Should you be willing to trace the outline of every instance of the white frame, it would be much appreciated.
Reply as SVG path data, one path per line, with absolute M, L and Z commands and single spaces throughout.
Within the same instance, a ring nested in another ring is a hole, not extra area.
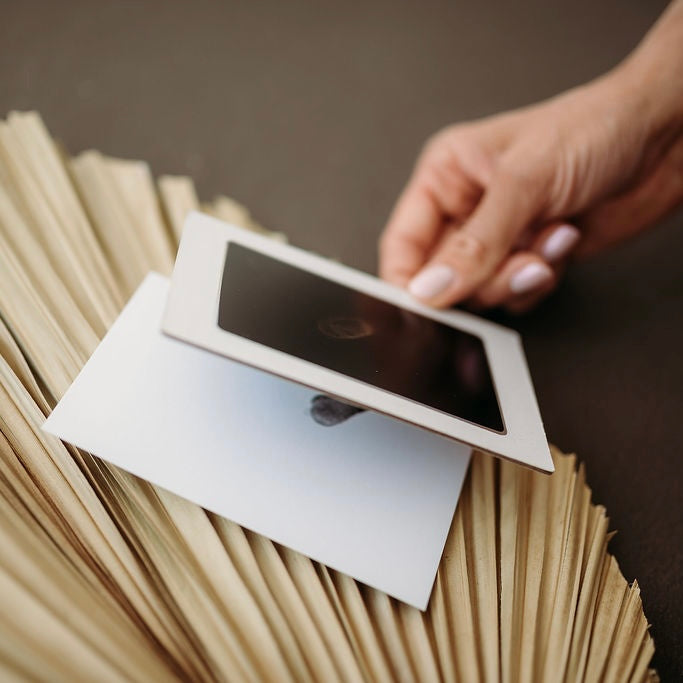
M 286 245 L 197 212 L 191 212 L 186 219 L 162 324 L 163 331 L 171 336 L 339 398 L 450 437 L 473 447 L 545 472 L 553 472 L 554 468 L 519 336 L 516 332 L 459 310 L 437 310 L 422 305 L 403 290 L 371 276 L 294 247 Z M 312 363 L 230 333 L 218 326 L 218 307 L 227 243 L 231 241 L 437 321 L 478 336 L 484 344 L 506 431 L 498 433 Z

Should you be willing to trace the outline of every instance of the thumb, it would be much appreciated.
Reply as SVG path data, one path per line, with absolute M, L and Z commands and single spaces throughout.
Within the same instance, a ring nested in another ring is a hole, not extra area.
M 495 273 L 499 265 L 509 253 L 525 229 L 536 217 L 539 202 L 537 193 L 529 189 L 528 184 L 518 178 L 499 174 L 485 193 L 477 208 L 467 222 L 460 227 L 453 227 L 445 233 L 428 262 L 410 282 L 408 288 L 411 294 L 426 303 L 438 307 L 448 306 L 468 298 Z

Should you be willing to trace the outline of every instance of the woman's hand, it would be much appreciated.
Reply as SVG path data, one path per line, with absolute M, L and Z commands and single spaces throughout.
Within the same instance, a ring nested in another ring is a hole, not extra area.
M 472 123 L 448 127 L 428 142 L 380 240 L 380 274 L 393 283 L 407 287 L 418 298 L 437 307 L 467 301 L 479 306 L 504 306 L 514 312 L 525 311 L 550 292 L 556 285 L 571 254 L 585 255 L 597 252 L 656 223 L 683 199 L 683 86 L 679 70 L 662 68 L 662 44 L 680 37 L 677 66 L 683 67 L 683 3 L 678 1 L 636 54 L 612 73 L 592 83 L 535 106 Z M 665 36 L 654 42 L 657 31 Z

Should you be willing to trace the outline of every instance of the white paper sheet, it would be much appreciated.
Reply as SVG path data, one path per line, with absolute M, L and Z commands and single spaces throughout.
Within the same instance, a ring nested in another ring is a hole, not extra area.
M 470 448 L 390 418 L 366 411 L 333 428 L 319 425 L 310 417 L 309 408 L 314 391 L 163 336 L 159 330 L 169 282 L 157 274 L 148 276 L 47 421 L 43 429 L 118 466 L 420 609 L 425 609 L 469 460 Z

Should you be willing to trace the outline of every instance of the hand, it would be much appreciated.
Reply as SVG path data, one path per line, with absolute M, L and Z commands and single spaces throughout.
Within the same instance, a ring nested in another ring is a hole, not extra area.
M 477 122 L 450 127 L 436 135 L 426 146 L 382 236 L 380 244 L 380 274 L 431 305 L 446 306 L 466 300 L 478 306 L 503 306 L 516 313 L 532 307 L 555 287 L 572 252 L 581 255 L 593 254 L 654 224 L 679 204 L 683 196 L 683 119 L 677 105 L 669 109 L 661 97 L 659 103 L 643 85 L 653 80 L 647 67 L 628 65 L 601 79 L 539 105 Z

